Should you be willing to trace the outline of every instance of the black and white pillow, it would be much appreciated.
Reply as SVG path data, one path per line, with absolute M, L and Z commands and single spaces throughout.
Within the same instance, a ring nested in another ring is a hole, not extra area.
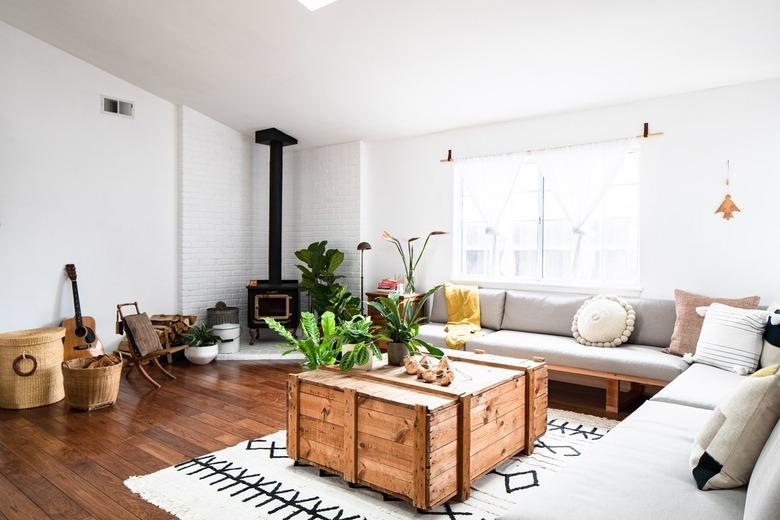
M 710 365 L 744 375 L 754 372 L 758 366 L 762 351 L 765 326 L 769 313 L 763 310 L 751 310 L 732 307 L 715 302 L 706 309 L 704 321 L 692 361 Z
M 768 309 L 769 317 L 767 318 L 766 327 L 763 338 L 763 348 L 760 360 L 760 366 L 765 367 L 780 364 L 780 304 L 776 302 L 770 305 Z

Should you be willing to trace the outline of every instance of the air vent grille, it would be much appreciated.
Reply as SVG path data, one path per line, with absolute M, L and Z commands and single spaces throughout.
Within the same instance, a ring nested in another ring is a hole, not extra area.
M 102 96 L 102 112 L 108 114 L 117 115 L 127 117 L 134 117 L 134 106 L 133 102 Z

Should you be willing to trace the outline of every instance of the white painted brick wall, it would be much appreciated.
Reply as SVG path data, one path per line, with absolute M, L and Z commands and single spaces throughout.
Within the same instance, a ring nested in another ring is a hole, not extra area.
M 231 306 L 238 306 L 241 310 L 241 323 L 246 321 L 246 282 L 252 275 L 252 268 L 255 225 L 253 215 L 252 142 L 248 137 L 187 107 L 180 107 L 181 194 L 179 306 L 182 312 L 196 314 L 205 319 L 206 310 L 220 300 Z
M 246 282 L 250 279 L 266 279 L 268 272 L 268 146 L 253 144 L 253 136 L 246 136 L 187 107 L 180 107 L 181 161 L 181 212 L 179 305 L 182 312 L 197 314 L 204 319 L 206 309 L 221 300 L 240 309 L 242 327 L 246 320 Z M 340 269 L 352 294 L 359 294 L 359 257 L 355 247 L 360 240 L 361 218 L 361 189 L 362 143 L 357 142 L 306 150 L 285 149 L 283 181 L 283 278 L 299 279 L 294 252 L 314 241 L 328 240 L 328 245 L 345 251 L 345 260 Z
M 349 143 L 299 151 L 290 150 L 286 157 L 288 175 L 285 180 L 290 179 L 293 186 L 289 189 L 285 186 L 286 193 L 291 196 L 292 212 L 295 224 L 291 230 L 292 234 L 283 246 L 285 257 L 293 260 L 285 265 L 285 273 L 297 277 L 296 261 L 292 251 L 302 248 L 315 241 L 327 240 L 329 248 L 337 248 L 345 252 L 345 260 L 338 272 L 346 277 L 343 281 L 354 295 L 358 295 L 360 291 L 359 278 L 359 252 L 355 249 L 361 238 L 361 199 L 360 194 L 362 155 L 363 146 L 361 142 Z

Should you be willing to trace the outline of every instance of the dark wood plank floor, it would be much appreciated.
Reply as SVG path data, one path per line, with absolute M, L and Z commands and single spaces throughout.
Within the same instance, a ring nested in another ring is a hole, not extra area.
M 137 374 L 123 378 L 118 401 L 114 407 L 89 413 L 69 411 L 63 402 L 45 407 L 20 411 L 0 410 L 0 519 L 62 518 L 67 519 L 145 519 L 172 518 L 168 514 L 138 498 L 122 484 L 129 476 L 147 474 L 199 455 L 236 444 L 246 439 L 269 434 L 286 427 L 286 375 L 300 370 L 297 363 L 227 362 L 196 366 L 181 362 L 173 370 L 178 379 L 174 381 L 152 371 L 164 387 L 156 391 Z

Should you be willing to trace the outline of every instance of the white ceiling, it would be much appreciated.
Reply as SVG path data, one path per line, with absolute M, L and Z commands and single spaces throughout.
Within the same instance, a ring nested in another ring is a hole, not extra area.
M 0 0 L 0 19 L 173 102 L 186 104 L 243 132 L 275 125 L 298 138 L 304 147 L 363 139 L 382 139 L 628 101 L 780 76 L 780 0 L 339 0 L 312 13 L 295 0 Z

